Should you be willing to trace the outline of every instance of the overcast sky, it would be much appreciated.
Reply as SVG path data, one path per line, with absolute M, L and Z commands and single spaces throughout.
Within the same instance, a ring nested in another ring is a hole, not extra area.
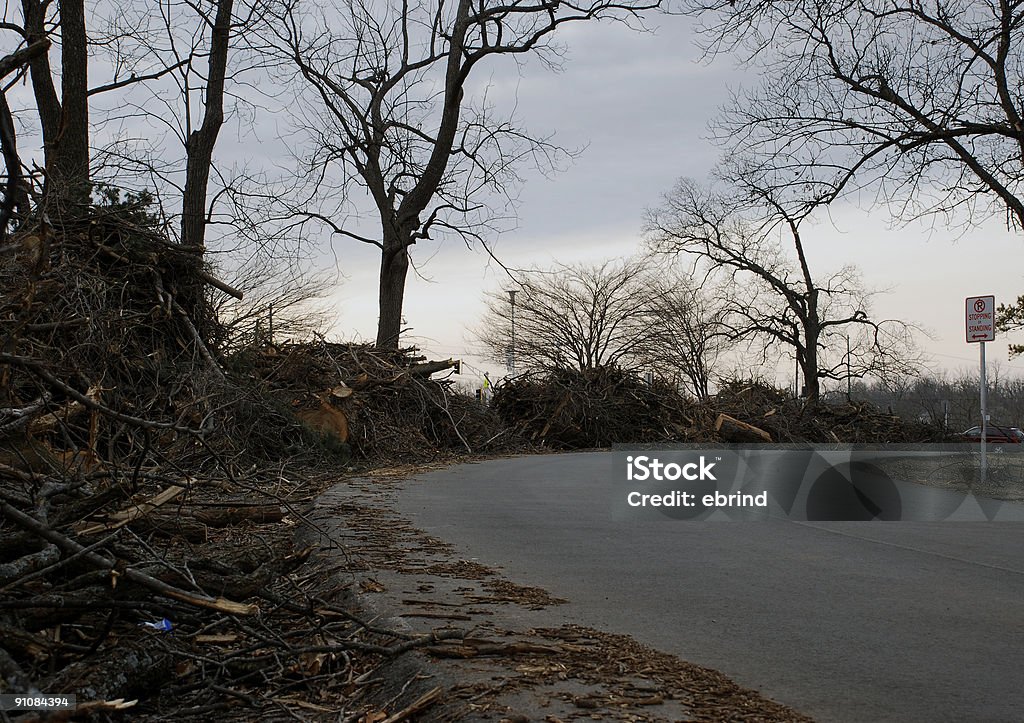
M 721 58 L 710 64 L 701 60 L 689 32 L 689 20 L 661 17 L 655 33 L 639 34 L 617 25 L 575 26 L 561 36 L 568 47 L 563 72 L 553 73 L 534 63 L 521 68 L 492 66 L 490 96 L 503 107 L 515 101 L 518 115 L 534 133 L 555 132 L 563 146 L 588 146 L 570 168 L 550 179 L 533 173 L 522 190 L 519 227 L 494 242 L 501 260 L 512 268 L 628 256 L 639 249 L 644 208 L 654 205 L 680 175 L 703 180 L 720 153 L 708 139 L 707 125 L 727 98 L 729 89 L 757 82 L 756 72 Z M 861 268 L 868 286 L 890 291 L 875 298 L 875 317 L 902 319 L 928 328 L 935 338 L 920 340 L 938 368 L 977 368 L 978 348 L 964 342 L 964 297 L 991 293 L 1007 303 L 1024 291 L 1024 272 L 1019 262 L 1024 238 L 1006 231 L 999 218 L 966 234 L 920 224 L 894 228 L 883 208 L 872 210 L 845 204 L 818 219 L 803 234 L 813 266 L 823 273 L 850 262 Z M 411 249 L 424 278 L 410 277 L 406 298 L 407 342 L 414 342 L 434 356 L 463 356 L 479 369 L 502 373 L 500 365 L 473 357 L 476 346 L 470 330 L 481 323 L 483 292 L 497 289 L 505 274 L 485 253 L 452 243 L 439 247 L 418 246 Z M 331 299 L 338 312 L 337 333 L 372 340 L 376 322 L 376 258 L 372 250 L 341 242 L 335 249 L 346 278 Z M 1006 338 L 988 345 L 988 358 L 1006 372 L 1024 372 L 1024 360 L 1007 361 Z

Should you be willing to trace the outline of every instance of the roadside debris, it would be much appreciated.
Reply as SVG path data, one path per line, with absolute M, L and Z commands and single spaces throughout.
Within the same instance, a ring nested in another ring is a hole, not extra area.
M 131 706 L 134 719 L 180 720 L 206 716 L 304 715 L 325 702 L 335 711 L 361 687 L 380 660 L 459 633 L 411 636 L 363 622 L 349 605 L 349 583 L 333 579 L 310 561 L 314 546 L 298 548 L 294 540 L 313 499 L 347 467 L 376 465 L 382 454 L 397 460 L 435 459 L 509 443 L 493 413 L 455 395 L 449 381 L 430 378 L 455 362 L 430 363 L 410 350 L 381 355 L 366 347 L 323 343 L 254 346 L 230 335 L 210 300 L 215 293 L 240 293 L 205 269 L 195 251 L 170 242 L 143 205 L 115 204 L 22 231 L 33 239 L 31 255 L 15 237 L 0 254 L 0 452 L 0 691 L 76 691 L 84 710 L 105 711 Z M 341 546 L 314 534 L 316 546 Z
M 606 447 L 616 443 L 688 442 L 695 443 L 731 442 L 736 443 L 897 443 L 943 441 L 947 436 L 941 429 L 927 424 L 908 421 L 863 402 L 823 402 L 808 404 L 782 391 L 754 381 L 730 381 L 722 383 L 717 394 L 704 401 L 695 400 L 669 384 L 656 380 L 650 382 L 633 373 L 613 367 L 583 371 L 557 370 L 548 373 L 522 375 L 496 387 L 493 405 L 504 422 L 527 440 L 557 449 L 576 449 Z

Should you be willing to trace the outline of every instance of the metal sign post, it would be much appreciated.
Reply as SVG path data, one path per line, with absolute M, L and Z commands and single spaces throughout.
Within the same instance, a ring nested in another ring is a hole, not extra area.
M 985 342 L 995 340 L 995 303 L 993 295 L 967 297 L 965 310 L 966 338 L 967 343 L 980 343 L 980 379 L 981 439 L 980 443 L 981 459 L 981 482 L 987 479 L 987 435 L 988 423 Z
M 987 383 L 986 372 L 985 341 L 980 341 L 980 404 L 982 421 L 981 428 L 981 481 L 985 482 L 987 478 L 987 426 L 988 419 L 987 406 Z

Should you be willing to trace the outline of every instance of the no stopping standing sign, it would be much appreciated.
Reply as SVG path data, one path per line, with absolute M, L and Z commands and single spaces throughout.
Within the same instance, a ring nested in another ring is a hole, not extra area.
M 971 343 L 994 341 L 995 335 L 994 317 L 995 313 L 995 306 L 994 295 L 966 297 L 966 342 Z

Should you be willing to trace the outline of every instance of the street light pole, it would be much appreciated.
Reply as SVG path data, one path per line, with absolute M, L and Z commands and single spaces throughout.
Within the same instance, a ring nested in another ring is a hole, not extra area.
M 511 375 L 515 375 L 515 301 L 517 290 L 508 290 L 510 300 L 511 312 L 511 343 L 509 353 L 509 371 Z
M 847 333 L 846 340 L 847 351 L 846 354 L 847 378 L 847 401 L 850 402 L 852 395 L 852 384 L 851 361 L 851 346 L 850 337 Z

